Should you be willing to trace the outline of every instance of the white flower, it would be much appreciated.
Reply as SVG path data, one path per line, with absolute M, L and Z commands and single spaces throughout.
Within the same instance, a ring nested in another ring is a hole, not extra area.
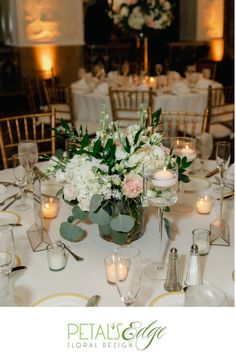
M 153 148 L 153 153 L 154 157 L 159 158 L 157 159 L 161 159 L 163 160 L 165 156 L 165 152 L 164 151 L 161 147 L 155 145 L 151 148 Z
M 165 1 L 163 5 L 163 9 L 167 11 L 169 11 L 171 8 L 171 3 L 170 5 L 169 1 Z
M 116 150 L 116 158 L 119 162 L 119 160 L 123 160 L 127 158 L 128 155 L 126 151 L 122 148 L 118 147 Z
M 63 171 L 59 170 L 57 172 L 56 170 L 56 175 L 55 177 L 57 182 L 62 183 L 66 182 L 65 181 L 65 173 Z
M 129 10 L 127 6 L 122 6 L 120 12 L 120 16 L 123 17 L 127 17 L 129 14 Z

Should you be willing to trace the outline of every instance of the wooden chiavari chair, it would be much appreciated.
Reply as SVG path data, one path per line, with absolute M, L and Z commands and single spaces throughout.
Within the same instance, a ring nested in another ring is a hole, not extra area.
M 54 134 L 55 122 L 55 114 L 52 110 L 52 112 L 35 114 L 27 114 L 16 116 L 7 117 L 0 120 L 0 142 L 1 152 L 3 163 L 3 167 L 7 168 L 11 167 L 12 157 L 13 154 L 17 153 L 18 143 L 23 140 L 33 140 L 38 144 L 39 155 L 43 154 L 47 154 L 52 155 L 55 153 L 55 138 Z

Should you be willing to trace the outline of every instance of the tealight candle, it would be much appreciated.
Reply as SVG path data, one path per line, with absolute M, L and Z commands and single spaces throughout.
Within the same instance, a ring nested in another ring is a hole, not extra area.
M 49 197 L 44 197 L 42 203 L 42 214 L 44 218 L 50 218 L 48 219 L 54 218 L 57 216 L 58 208 L 57 198 L 55 197 L 51 197 L 51 196 Z
M 192 160 L 196 159 L 196 152 L 192 149 L 190 148 L 188 144 L 186 144 L 186 146 L 180 150 L 180 154 L 183 156 L 186 156 L 188 161 L 194 161 Z
M 105 262 L 106 273 L 107 281 L 110 283 L 116 283 L 116 276 L 115 259 L 115 255 L 113 255 L 105 258 L 104 262 Z M 118 272 L 119 280 L 123 280 L 127 277 L 128 269 L 125 260 L 120 259 L 118 265 L 117 264 L 118 270 Z
M 170 187 L 176 184 L 177 182 L 177 177 L 173 172 L 166 170 L 166 167 L 164 167 L 163 170 L 155 172 L 155 173 L 152 180 L 152 184 L 157 187 Z
M 66 261 L 65 254 L 65 249 L 64 245 L 57 245 L 56 243 L 52 243 L 54 244 L 48 245 L 47 250 L 47 256 L 49 269 L 53 271 L 57 271 L 61 270 L 65 268 Z
M 198 212 L 198 213 L 203 214 L 209 214 L 211 212 L 213 204 L 212 199 L 212 198 L 206 195 L 202 197 L 199 197 L 196 203 L 196 208 Z

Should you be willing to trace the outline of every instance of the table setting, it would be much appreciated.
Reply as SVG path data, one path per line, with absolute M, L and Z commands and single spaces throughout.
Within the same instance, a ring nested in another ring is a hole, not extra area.
M 139 74 L 126 74 L 113 71 L 98 77 L 91 72 L 82 71 L 79 75 L 79 80 L 72 83 L 71 86 L 73 98 L 74 114 L 78 130 L 81 123 L 83 127 L 88 126 L 89 131 L 93 132 L 98 129 L 100 114 L 104 103 L 107 105 L 109 114 L 111 114 L 110 102 L 108 92 L 110 87 L 116 89 L 147 90 L 151 87 L 154 93 L 153 102 L 153 109 L 155 110 L 161 107 L 163 111 L 185 111 L 203 113 L 207 105 L 207 91 L 209 84 L 213 87 L 223 87 L 220 83 L 203 77 L 202 73 L 198 73 L 197 79 L 194 84 L 190 83 L 187 77 L 181 77 L 179 73 L 174 71 L 170 71 L 165 74 L 159 73 L 155 76 L 150 76 L 143 73 Z
M 22 186 L 28 209 L 18 210 L 19 189 L 13 169 L 0 170 L 1 199 L 0 221 L 14 237 L 14 250 L 8 252 L 12 257 L 6 272 L 4 260 L 0 266 L 0 282 L 1 306 L 86 306 L 87 301 L 96 295 L 95 306 L 107 307 L 134 306 L 142 307 L 153 306 L 227 306 L 234 306 L 234 214 L 234 198 L 225 198 L 229 179 L 234 184 L 234 167 L 229 165 L 229 154 L 222 163 L 221 157 L 206 162 L 208 172 L 215 171 L 209 178 L 205 172 L 201 177 L 188 172 L 191 162 L 186 160 L 190 152 L 187 144 L 181 148 L 182 156 L 174 155 L 162 144 L 162 136 L 146 123 L 144 111 L 138 126 L 128 127 L 126 132 L 113 130 L 111 121 L 104 120 L 96 138 L 90 142 L 86 136 L 71 145 L 70 150 L 42 162 L 26 163 L 27 152 L 22 160 L 22 167 L 28 170 L 28 184 Z M 178 204 L 178 186 L 180 182 L 178 170 L 191 181 L 185 184 L 183 200 L 192 207 L 189 212 L 181 212 L 172 207 Z M 219 216 L 227 227 L 227 237 L 215 233 L 212 226 Z M 7 253 L 1 241 L 4 233 L 0 231 L 0 255 Z M 47 179 L 34 179 L 38 168 Z M 198 178 L 202 182 L 187 189 L 187 185 Z M 214 243 L 216 239 L 226 239 L 226 245 Z M 42 239 L 34 249 L 31 241 L 38 241 L 38 234 Z M 150 273 L 150 265 L 156 274 L 162 272 L 162 276 Z M 196 294 L 200 294 L 201 301 L 195 302 Z M 3 200 L 14 194 L 13 200 Z M 82 148 L 84 154 L 76 154 Z M 198 277 L 192 274 L 197 271 Z

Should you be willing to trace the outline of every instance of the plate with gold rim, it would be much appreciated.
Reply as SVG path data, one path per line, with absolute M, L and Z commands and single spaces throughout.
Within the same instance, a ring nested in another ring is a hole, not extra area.
M 20 223 L 21 219 L 21 216 L 17 213 L 14 211 L 0 211 L 0 223 L 1 225 L 5 225 L 15 223 Z
M 188 183 L 184 183 L 184 185 L 183 187 L 185 192 L 196 192 L 201 190 L 210 188 L 211 186 L 211 181 L 207 179 L 201 177 L 191 176 L 190 178 L 190 182 Z
M 164 293 L 156 297 L 150 302 L 149 307 L 183 307 L 184 305 L 185 293 L 182 291 L 178 291 L 180 292 L 170 292 Z
M 76 293 L 57 293 L 59 294 L 55 294 L 44 297 L 32 304 L 33 307 L 82 307 L 86 306 L 87 300 L 88 302 L 89 297 Z

